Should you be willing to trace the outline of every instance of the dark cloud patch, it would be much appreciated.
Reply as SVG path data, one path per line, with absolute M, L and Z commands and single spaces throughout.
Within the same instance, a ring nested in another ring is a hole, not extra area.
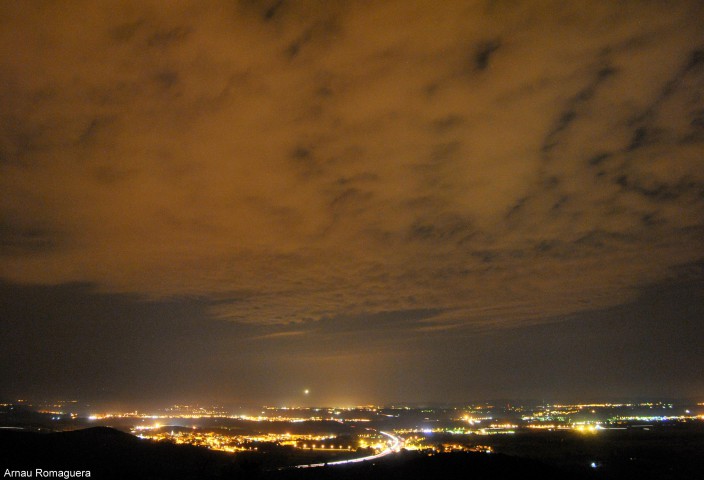
M 26 225 L 25 222 L 13 222 L 8 219 L 4 219 L 0 224 L 0 244 L 2 247 L 2 256 L 19 255 L 25 255 L 46 252 L 56 249 L 58 245 L 57 234 L 39 226 Z
M 704 127 L 704 110 L 699 110 L 692 115 L 692 119 L 690 123 L 692 126 L 701 128 Z
M 334 93 L 333 88 L 327 85 L 323 85 L 316 90 L 316 95 L 322 98 L 326 98 L 330 97 L 335 94 Z
M 371 331 L 378 335 L 384 332 L 405 336 L 409 334 L 416 325 L 426 325 L 429 320 L 442 312 L 438 310 L 420 310 L 390 311 L 382 312 L 369 316 L 354 317 L 342 316 L 331 318 L 325 318 L 311 325 L 313 332 L 317 334 L 330 335 L 336 337 L 340 332 L 362 337 L 366 337 Z
M 463 116 L 456 114 L 449 114 L 431 122 L 431 127 L 434 132 L 441 133 L 450 132 L 456 129 L 462 125 L 466 120 Z
M 690 117 L 690 127 L 689 131 L 681 139 L 682 143 L 699 143 L 704 142 L 704 110 L 693 111 Z
M 374 196 L 372 192 L 363 190 L 359 188 L 350 187 L 336 193 L 330 202 L 330 209 L 337 214 L 354 214 L 363 213 L 367 209 Z
M 162 70 L 155 75 L 155 79 L 157 82 L 163 89 L 168 90 L 172 88 L 177 84 L 179 80 L 179 76 L 178 72 L 171 70 Z
M 649 227 L 657 225 L 659 223 L 657 218 L 656 218 L 655 214 L 649 213 L 642 216 L 641 220 L 644 225 Z
M 286 56 L 292 59 L 296 57 L 300 52 L 302 47 L 311 40 L 313 33 L 313 28 L 308 28 L 304 32 L 288 45 L 285 51 Z
M 292 150 L 290 157 L 293 162 L 294 168 L 299 171 L 304 178 L 307 178 L 319 175 L 323 172 L 323 167 L 320 160 L 319 160 L 311 147 L 299 146 Z
M 565 195 L 562 195 L 558 200 L 553 203 L 552 208 L 553 211 L 558 211 L 564 207 L 569 201 L 569 197 Z
M 600 82 L 605 80 L 612 76 L 616 75 L 619 71 L 615 68 L 607 65 L 600 68 L 596 75 L 596 82 Z
M 115 27 L 110 30 L 110 37 L 118 42 L 128 42 L 132 40 L 145 23 L 145 21 L 143 20 L 133 22 L 129 22 L 119 25 Z
M 652 103 L 648 105 L 641 113 L 631 120 L 631 125 L 640 125 L 651 121 L 657 117 L 658 113 L 666 102 L 684 89 L 688 88 L 687 80 L 692 77 L 701 77 L 702 73 L 700 66 L 702 65 L 703 49 L 696 49 L 689 54 L 687 59 L 683 64 L 677 65 L 674 71 L 663 85 Z
M 429 157 L 430 163 L 434 168 L 440 165 L 457 159 L 457 157 L 461 149 L 461 143 L 458 141 L 451 141 L 449 142 L 444 142 L 433 146 Z
M 520 214 L 529 199 L 528 197 L 523 197 L 519 199 L 511 206 L 506 214 L 506 219 L 510 219 Z
M 267 22 L 273 19 L 284 4 L 284 0 L 274 0 L 266 9 L 264 13 L 264 18 Z
M 460 243 L 472 237 L 475 232 L 475 229 L 469 220 L 450 215 L 448 216 L 438 216 L 432 219 L 419 219 L 415 221 L 409 226 L 408 239 L 412 241 L 430 242 L 439 244 L 456 243 Z
M 100 165 L 93 168 L 93 175 L 96 181 L 102 184 L 109 185 L 113 185 L 117 183 L 126 181 L 136 173 L 134 170 L 121 168 L 119 166 L 111 165 Z
M 439 82 L 430 82 L 423 87 L 422 91 L 424 94 L 428 99 L 432 99 L 432 98 L 439 89 L 440 87 Z
M 591 157 L 588 161 L 589 165 L 593 166 L 597 166 L 601 164 L 606 160 L 609 158 L 610 154 L 602 152 L 595 155 Z
M 113 125 L 116 120 L 115 116 L 105 116 L 103 117 L 96 117 L 90 120 L 90 121 L 83 131 L 81 132 L 77 141 L 78 144 L 85 144 L 92 141 L 96 141 L 99 136 L 105 135 L 107 130 Z
M 601 249 L 605 247 L 612 246 L 624 242 L 632 242 L 636 239 L 633 236 L 629 235 L 614 233 L 601 230 L 593 230 L 576 239 L 574 243 L 577 245 L 584 245 L 590 247 L 590 248 Z
M 701 190 L 702 186 L 695 183 L 687 181 L 683 179 L 674 184 L 653 183 L 645 185 L 636 180 L 629 178 L 628 175 L 620 175 L 615 182 L 623 188 L 637 193 L 653 200 L 672 201 L 689 194 L 689 192 Z
M 190 28 L 182 26 L 177 26 L 172 28 L 158 30 L 148 36 L 146 42 L 148 47 L 161 48 L 168 48 L 173 47 L 181 43 L 185 42 L 192 33 Z
M 574 110 L 570 109 L 561 113 L 553 129 L 549 134 L 546 139 L 543 145 L 543 151 L 548 152 L 558 144 L 554 139 L 558 134 L 567 128 L 572 121 L 576 118 L 577 114 Z
M 695 282 L 704 278 L 704 259 L 675 266 L 671 270 L 673 280 L 679 283 L 686 283 L 694 281 Z
M 704 49 L 700 48 L 692 51 L 688 61 L 684 68 L 684 72 L 688 72 L 692 70 L 701 68 L 704 64 Z
M 376 174 L 369 172 L 365 172 L 349 177 L 341 177 L 336 180 L 337 185 L 345 185 L 356 184 L 358 183 L 363 184 L 377 181 L 380 178 Z
M 578 111 L 582 110 L 587 107 L 590 101 L 596 93 L 598 88 L 611 77 L 617 73 L 615 69 L 609 66 L 605 66 L 598 69 L 590 83 L 583 87 L 566 102 L 566 106 L 560 114 L 557 120 L 543 142 L 542 148 L 542 152 L 547 156 L 553 148 L 557 145 L 559 138 L 570 126 L 574 122 L 578 115 Z
M 473 56 L 473 63 L 476 70 L 481 71 L 486 70 L 490 65 L 491 60 L 501 45 L 501 42 L 497 39 L 486 41 L 477 46 Z
M 491 251 L 472 251 L 471 253 L 472 257 L 479 259 L 483 263 L 487 264 L 492 262 L 497 259 L 498 253 Z
M 644 127 L 638 127 L 634 132 L 631 139 L 629 144 L 626 148 L 626 151 L 633 151 L 645 145 L 648 140 L 649 136 L 654 135 L 654 132 L 650 132 Z
M 303 27 L 300 32 L 296 33 L 293 39 L 289 41 L 284 51 L 285 57 L 291 60 L 297 59 L 305 49 L 309 48 L 316 52 L 327 50 L 333 46 L 338 34 L 339 30 L 338 22 L 334 13 L 324 12 L 320 19 L 316 20 L 311 24 Z

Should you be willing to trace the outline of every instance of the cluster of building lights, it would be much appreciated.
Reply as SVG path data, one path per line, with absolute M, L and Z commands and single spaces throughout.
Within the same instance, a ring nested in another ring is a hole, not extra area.
M 281 446 L 290 446 L 298 449 L 311 450 L 340 451 L 351 451 L 357 448 L 349 443 L 342 443 L 333 435 L 292 434 L 288 433 L 280 434 L 269 433 L 256 435 L 235 435 L 224 433 L 198 431 L 195 427 L 189 430 L 182 429 L 177 431 L 171 430 L 157 423 L 149 426 L 137 426 L 132 429 L 132 433 L 142 439 L 147 439 L 157 441 L 167 441 L 177 444 L 185 444 L 205 447 L 216 450 L 231 452 L 258 450 L 257 444 L 264 443 L 274 443 Z M 382 443 L 370 445 L 365 441 L 361 441 L 359 447 L 364 448 L 382 449 L 386 446 Z
M 202 419 L 217 418 L 258 422 L 294 422 L 292 423 L 311 421 L 334 421 L 340 423 L 357 423 L 370 422 L 371 418 L 344 418 L 339 416 L 346 412 L 356 410 L 351 408 L 320 409 L 320 408 L 311 409 L 283 407 L 267 407 L 258 415 L 232 415 L 218 407 L 207 408 L 184 405 L 176 405 L 163 410 L 168 413 L 154 414 L 147 414 L 136 411 L 113 413 L 99 413 L 91 414 L 88 419 L 94 421 L 115 418 L 158 419 Z M 309 413 L 309 416 L 302 416 L 301 413 Z M 367 407 L 364 407 L 366 411 L 373 411 Z
M 226 424 L 218 419 L 252 422 L 276 422 L 283 423 L 316 422 L 364 423 L 372 421 L 385 421 L 382 417 L 405 418 L 409 421 L 419 422 L 418 427 L 394 430 L 400 435 L 441 433 L 468 435 L 512 434 L 522 430 L 541 430 L 545 431 L 572 430 L 579 433 L 595 433 L 600 430 L 648 427 L 655 423 L 703 421 L 702 409 L 704 401 L 677 411 L 672 403 L 662 402 L 546 404 L 535 406 L 498 406 L 483 404 L 452 408 L 413 408 L 406 406 L 380 407 L 371 405 L 339 408 L 287 407 L 264 406 L 255 415 L 247 414 L 236 415 L 219 406 L 175 405 L 150 413 L 136 411 L 93 413 L 86 419 L 108 425 L 142 424 L 133 429 L 141 435 L 166 439 L 170 435 L 159 431 L 161 424 L 203 424 L 213 423 Z M 74 412 L 78 406 L 76 400 L 62 400 L 34 403 L 24 399 L 0 405 L 11 410 L 15 407 L 35 407 L 37 412 L 50 416 L 51 420 L 86 420 L 84 416 Z M 335 448 L 350 449 L 350 445 L 314 442 L 310 439 L 301 437 L 295 441 L 279 436 L 267 438 L 260 436 L 241 440 L 245 442 L 266 441 L 292 445 L 296 448 L 330 449 Z M 205 442 L 212 446 L 222 445 L 227 440 L 199 439 L 188 433 L 174 434 L 172 440 L 184 443 Z M 366 442 L 364 448 L 383 448 L 383 442 Z M 189 420 L 212 420 L 216 422 L 189 422 Z M 112 422 L 119 419 L 127 419 L 127 422 Z

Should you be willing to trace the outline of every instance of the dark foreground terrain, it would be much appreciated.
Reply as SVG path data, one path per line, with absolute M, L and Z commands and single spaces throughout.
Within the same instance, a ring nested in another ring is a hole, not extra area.
M 461 452 L 429 455 L 416 452 L 405 452 L 372 462 L 310 469 L 280 468 L 275 467 L 286 463 L 286 451 L 255 452 L 233 455 L 197 447 L 146 441 L 113 429 L 100 427 L 77 431 L 42 434 L 0 429 L 0 475 L 8 479 L 7 471 L 28 471 L 37 479 L 36 468 L 60 472 L 90 470 L 90 478 L 99 479 L 131 478 L 136 479 L 336 479 L 468 479 L 536 478 L 551 479 L 573 478 L 580 479 L 704 479 L 704 460 L 688 453 L 678 456 L 672 448 L 667 456 L 651 455 L 643 461 L 635 461 L 632 449 L 622 443 L 605 462 L 594 467 L 581 463 L 543 461 L 539 458 L 468 452 Z

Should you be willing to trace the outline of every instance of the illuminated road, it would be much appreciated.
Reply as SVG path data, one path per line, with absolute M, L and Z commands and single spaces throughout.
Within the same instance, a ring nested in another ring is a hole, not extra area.
M 345 460 L 331 462 L 299 465 L 294 468 L 309 468 L 356 463 L 377 459 L 398 451 L 401 442 L 400 438 L 386 432 L 380 431 L 379 433 L 388 437 L 392 441 L 388 448 L 377 454 L 369 456 Z

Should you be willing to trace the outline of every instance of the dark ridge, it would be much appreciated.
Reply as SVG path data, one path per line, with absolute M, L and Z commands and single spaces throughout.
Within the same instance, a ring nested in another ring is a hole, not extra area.
M 90 438 L 110 437 L 113 438 L 128 438 L 134 440 L 134 436 L 122 431 L 110 427 L 100 426 L 78 430 L 68 431 L 56 433 L 58 435 L 62 435 L 75 437 Z
M 45 434 L 11 430 L 0 430 L 0 468 L 4 470 L 30 470 L 33 474 L 35 469 L 66 471 L 91 471 L 91 478 L 106 479 L 130 478 L 177 479 L 214 478 L 233 461 L 231 455 L 202 448 L 143 440 L 129 434 L 108 427 L 98 427 L 89 429 Z

